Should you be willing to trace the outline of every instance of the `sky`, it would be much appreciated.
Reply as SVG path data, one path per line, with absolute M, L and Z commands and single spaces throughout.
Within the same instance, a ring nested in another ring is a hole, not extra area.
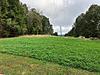
M 28 5 L 29 9 L 31 8 L 35 8 L 39 11 L 41 11 L 43 15 L 47 16 L 50 20 L 50 21 L 53 26 L 54 32 L 58 32 L 60 35 L 60 25 L 62 29 L 62 33 L 64 34 L 71 30 L 73 24 L 74 24 L 76 17 L 80 15 L 81 13 L 85 13 L 92 4 L 96 4 L 100 5 L 100 0 L 20 0 L 21 2 L 27 4 L 27 7 Z

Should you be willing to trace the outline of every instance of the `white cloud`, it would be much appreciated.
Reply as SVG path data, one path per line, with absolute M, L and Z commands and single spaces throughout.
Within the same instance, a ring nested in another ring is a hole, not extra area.
M 27 7 L 34 8 L 38 9 L 42 11 L 43 11 L 44 14 L 49 17 L 51 22 L 54 26 L 53 26 L 56 32 L 59 32 L 59 26 L 61 25 L 63 28 L 63 33 L 68 32 L 70 30 L 75 19 L 75 17 L 77 17 L 80 13 L 84 12 L 88 9 L 91 4 L 100 4 L 100 0 L 21 0 L 22 2 L 27 4 L 29 6 Z

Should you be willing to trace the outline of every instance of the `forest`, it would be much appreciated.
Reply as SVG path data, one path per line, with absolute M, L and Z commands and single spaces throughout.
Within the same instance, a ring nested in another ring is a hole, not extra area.
M 0 37 L 13 37 L 21 35 L 24 35 L 29 34 L 27 35 L 36 34 L 34 35 L 43 34 L 52 34 L 53 32 L 53 28 L 50 22 L 49 23 L 49 18 L 47 18 L 47 17 L 43 15 L 34 8 L 33 8 L 29 10 L 26 4 L 22 4 L 19 0 L 0 0 Z
M 86 38 L 95 37 L 100 38 L 100 6 L 96 5 L 91 5 L 91 6 L 87 12 L 85 13 L 83 13 L 77 17 L 75 23 L 74 22 L 72 30 L 68 33 L 67 32 L 66 36 L 72 36 L 77 37 L 82 36 Z

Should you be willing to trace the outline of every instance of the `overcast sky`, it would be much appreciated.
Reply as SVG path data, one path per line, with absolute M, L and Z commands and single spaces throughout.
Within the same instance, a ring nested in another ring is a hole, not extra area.
M 43 12 L 43 14 L 47 16 L 48 17 L 49 17 L 51 24 L 53 24 L 54 31 L 59 32 L 60 32 L 60 26 L 62 26 L 62 29 L 63 33 L 66 33 L 71 29 L 76 17 L 80 15 L 82 13 L 86 11 L 87 11 L 87 9 L 91 6 L 89 5 L 96 4 L 100 5 L 100 0 L 20 0 L 24 3 L 27 4 L 29 8 L 34 8 L 38 9 L 38 10 Z

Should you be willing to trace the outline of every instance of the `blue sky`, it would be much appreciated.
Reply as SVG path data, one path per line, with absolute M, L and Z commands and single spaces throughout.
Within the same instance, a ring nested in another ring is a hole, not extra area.
M 96 4 L 100 5 L 100 0 L 20 0 L 21 2 L 27 4 L 29 8 L 35 8 L 39 11 L 43 11 L 41 12 L 48 17 L 49 17 L 50 21 L 53 26 L 55 32 L 60 32 L 60 26 L 62 26 L 62 29 L 63 33 L 67 33 L 72 27 L 73 23 L 75 22 L 75 18 L 80 15 L 80 14 L 84 12 L 85 13 L 90 6 L 90 5 L 95 4 Z

